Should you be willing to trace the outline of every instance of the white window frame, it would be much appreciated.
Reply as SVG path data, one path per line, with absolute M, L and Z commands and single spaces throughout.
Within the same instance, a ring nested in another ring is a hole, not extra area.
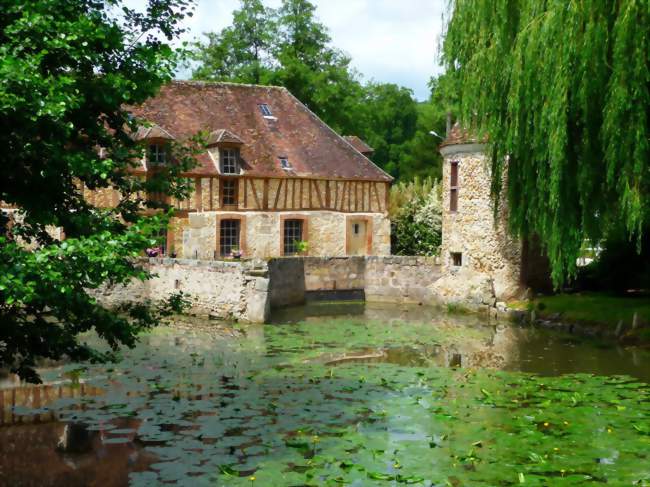
M 165 145 L 160 143 L 149 143 L 147 150 L 147 158 L 148 162 L 154 165 L 165 165 L 167 162 L 167 149 Z
M 221 148 L 219 151 L 219 159 L 220 171 L 222 174 L 235 175 L 239 174 L 239 149 L 233 148 Z
M 271 110 L 268 104 L 262 103 L 258 105 L 261 112 L 264 117 L 272 117 L 273 115 Z

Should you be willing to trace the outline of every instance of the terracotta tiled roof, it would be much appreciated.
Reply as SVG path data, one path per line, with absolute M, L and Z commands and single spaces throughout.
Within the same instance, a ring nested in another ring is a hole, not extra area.
M 374 149 L 361 139 L 357 136 L 344 136 L 345 139 L 359 152 L 365 155 L 370 155 L 374 153 Z
M 475 135 L 460 126 L 459 123 L 455 123 L 447 135 L 447 136 L 439 146 L 442 147 L 453 145 L 466 144 L 478 143 L 479 142 Z M 484 138 L 483 142 L 487 142 L 487 138 Z
M 194 135 L 200 131 L 214 132 L 226 129 L 242 141 L 241 151 L 243 174 L 264 177 L 312 177 L 391 181 L 391 177 L 337 134 L 284 88 L 235 84 L 185 81 L 175 81 L 162 88 L 159 94 L 142 105 L 131 110 L 134 115 L 159 125 L 180 139 Z M 198 156 L 199 166 L 191 171 L 196 174 L 217 175 L 213 161 L 207 152 Z M 281 168 L 280 157 L 287 157 L 293 170 L 289 173 Z M 268 105 L 272 115 L 264 117 L 260 108 L 263 104 Z

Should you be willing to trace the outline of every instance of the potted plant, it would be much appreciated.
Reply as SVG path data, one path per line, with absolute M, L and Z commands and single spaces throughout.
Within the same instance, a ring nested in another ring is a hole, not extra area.
M 242 257 L 242 253 L 240 249 L 236 247 L 232 247 L 230 255 L 232 259 L 238 260 Z
M 300 240 L 302 241 L 297 241 L 295 244 L 298 255 L 306 255 L 309 249 L 309 245 L 307 241 L 304 241 Z

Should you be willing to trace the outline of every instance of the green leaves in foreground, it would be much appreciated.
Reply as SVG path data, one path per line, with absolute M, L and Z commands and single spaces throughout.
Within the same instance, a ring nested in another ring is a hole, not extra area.
M 38 359 L 57 359 L 66 356 L 74 360 L 98 359 L 102 356 L 78 341 L 78 334 L 93 328 L 114 350 L 120 345 L 132 346 L 139 332 L 157 322 L 158 314 L 139 307 L 119 316 L 99 305 L 88 292 L 103 286 L 149 277 L 132 259 L 154 244 L 167 223 L 166 206 L 148 195 L 183 197 L 189 189 L 178 176 L 191 167 L 201 141 L 179 141 L 170 147 L 173 162 L 145 178 L 135 177 L 134 171 L 142 169 L 143 148 L 131 135 L 147 121 L 133 119 L 127 107 L 142 104 L 173 76 L 178 58 L 169 43 L 183 30 L 178 26 L 191 7 L 191 0 L 149 0 L 144 14 L 128 8 L 119 0 L 48 0 L 30 1 L 0 0 L 0 114 L 2 163 L 0 167 L 0 207 L 9 209 L 0 211 L 0 368 L 6 368 L 33 382 L 39 381 L 34 367 Z M 103 210 L 90 205 L 85 197 L 90 192 L 101 193 Z M 143 210 L 160 210 L 160 217 L 143 217 Z

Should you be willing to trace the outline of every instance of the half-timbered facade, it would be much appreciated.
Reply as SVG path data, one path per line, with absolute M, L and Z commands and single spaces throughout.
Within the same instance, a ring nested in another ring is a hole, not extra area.
M 135 137 L 148 147 L 142 165 L 144 173 L 157 165 L 169 163 L 165 147 L 169 140 L 183 140 L 201 131 L 209 134 L 208 149 L 198 157 L 198 165 L 184 176 L 190 179 L 193 190 L 189 199 L 171 202 L 177 211 L 167 235 L 165 254 L 185 258 L 213 259 L 241 254 L 245 257 L 267 257 L 301 254 L 320 256 L 383 255 L 390 253 L 390 225 L 387 213 L 387 200 L 391 178 L 367 158 L 372 150 L 357 138 L 344 138 L 338 135 L 284 88 L 220 83 L 178 82 L 166 85 L 157 96 L 133 111 L 135 115 L 149 122 L 149 126 L 138 131 Z M 100 193 L 87 191 L 85 195 L 89 201 L 100 206 L 116 204 L 118 196 L 106 190 Z

